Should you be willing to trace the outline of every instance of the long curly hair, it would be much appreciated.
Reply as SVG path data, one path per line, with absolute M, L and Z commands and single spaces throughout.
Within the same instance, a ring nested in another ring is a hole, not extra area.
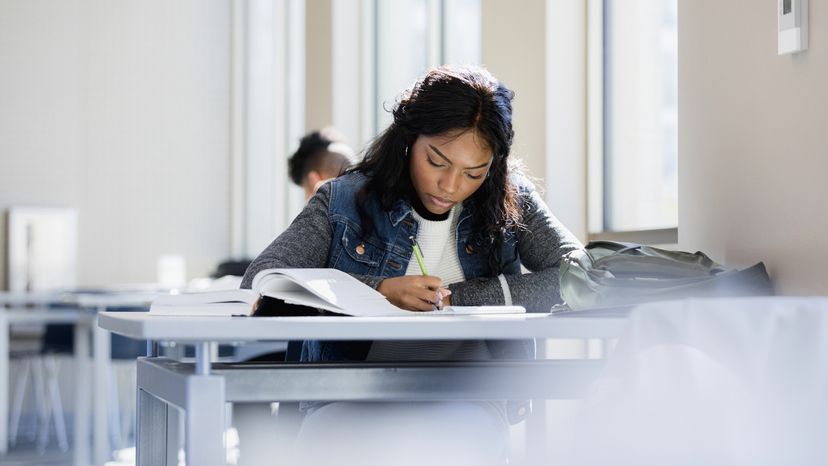
M 509 231 L 521 225 L 517 188 L 511 180 L 512 173 L 520 170 L 518 165 L 510 162 L 509 157 L 514 135 L 512 124 L 512 100 L 515 94 L 482 67 L 442 67 L 431 69 L 399 97 L 392 110 L 393 120 L 389 127 L 370 143 L 361 162 L 349 171 L 365 173 L 369 180 L 358 195 L 357 199 L 364 237 L 369 237 L 374 225 L 362 206 L 370 195 L 376 195 L 384 210 L 390 210 L 398 199 L 414 200 L 416 194 L 410 177 L 408 152 L 419 135 L 438 135 L 450 132 L 475 131 L 483 138 L 493 153 L 493 159 L 486 180 L 465 203 L 473 209 L 473 236 L 471 240 L 477 249 L 488 254 L 489 269 L 492 277 L 501 273 L 503 266 L 499 251 Z

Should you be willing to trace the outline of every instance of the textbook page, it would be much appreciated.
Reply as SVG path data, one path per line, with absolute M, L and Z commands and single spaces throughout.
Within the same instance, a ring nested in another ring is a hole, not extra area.
M 249 289 L 231 289 L 227 290 L 198 291 L 164 295 L 158 296 L 152 301 L 149 312 L 155 315 L 198 315 L 202 316 L 243 315 L 248 315 L 252 312 L 253 306 L 258 298 L 258 293 Z
M 171 306 L 224 303 L 246 303 L 251 307 L 258 297 L 258 293 L 248 289 L 230 289 L 226 290 L 218 290 L 196 291 L 173 294 L 168 294 L 157 296 L 151 304 L 161 306 Z
M 283 300 L 288 303 L 309 306 L 354 316 L 370 317 L 387 316 L 452 315 L 525 313 L 523 306 L 456 306 L 434 311 L 419 312 L 404 310 L 390 303 L 382 294 L 348 274 L 337 269 L 321 268 L 298 268 L 296 269 L 270 269 L 261 271 L 255 276 L 252 284 L 253 288 L 264 295 Z
M 268 296 L 284 300 L 291 303 L 317 307 L 335 312 L 344 313 L 355 316 L 379 316 L 410 315 L 411 313 L 392 305 L 382 294 L 348 274 L 337 269 L 319 268 L 306 268 L 302 269 L 272 269 L 259 272 L 253 280 L 253 288 Z

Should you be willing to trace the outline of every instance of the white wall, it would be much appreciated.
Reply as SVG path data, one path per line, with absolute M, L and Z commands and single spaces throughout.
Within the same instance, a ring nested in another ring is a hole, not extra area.
M 776 1 L 734 0 L 680 0 L 679 7 L 679 241 L 681 249 L 708 251 L 714 258 L 738 266 L 764 260 L 780 292 L 787 294 L 828 294 L 828 273 L 825 266 L 828 254 L 828 181 L 828 6 L 820 0 L 810 0 L 810 50 L 798 56 L 777 56 Z
M 223 0 L 187 0 L 177 1 L 49 0 L 27 1 L 0 0 L 0 208 L 16 205 L 70 205 L 79 210 L 79 284 L 85 286 L 109 283 L 155 281 L 157 255 L 178 252 L 186 257 L 189 277 L 205 274 L 229 253 L 230 2 Z

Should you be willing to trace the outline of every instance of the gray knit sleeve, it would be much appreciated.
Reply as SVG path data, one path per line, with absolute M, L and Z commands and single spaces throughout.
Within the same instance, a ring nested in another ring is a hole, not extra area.
M 332 236 L 332 230 L 328 215 L 330 196 L 330 186 L 326 183 L 319 189 L 306 206 L 285 231 L 269 244 L 249 266 L 246 271 L 241 284 L 241 288 L 251 288 L 253 277 L 261 270 L 272 268 L 318 268 L 325 267 Z
M 556 219 L 539 195 L 534 189 L 523 189 L 520 198 L 525 229 L 518 229 L 518 247 L 521 263 L 530 273 L 505 276 L 511 298 L 513 304 L 524 306 L 530 312 L 548 312 L 554 303 L 561 303 L 559 284 L 559 270 L 561 258 L 570 251 L 584 248 L 579 240 Z M 503 287 L 499 279 L 495 277 L 473 279 L 448 286 L 452 292 L 451 301 L 453 305 L 505 304 Z
M 246 270 L 240 288 L 251 288 L 253 278 L 259 271 L 272 268 L 321 268 L 326 267 L 331 242 L 332 229 L 329 217 L 330 185 L 326 183 L 322 185 L 303 210 L 293 221 L 290 226 L 259 254 Z M 364 275 L 350 274 L 364 283 L 376 289 L 383 277 Z

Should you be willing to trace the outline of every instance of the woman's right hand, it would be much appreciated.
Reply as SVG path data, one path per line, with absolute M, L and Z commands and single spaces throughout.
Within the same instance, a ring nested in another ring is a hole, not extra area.
M 442 281 L 439 277 L 431 276 L 410 275 L 384 279 L 376 289 L 387 298 L 392 304 L 403 309 L 414 311 L 430 311 L 441 307 L 442 299 L 451 294 L 450 290 L 442 287 Z

